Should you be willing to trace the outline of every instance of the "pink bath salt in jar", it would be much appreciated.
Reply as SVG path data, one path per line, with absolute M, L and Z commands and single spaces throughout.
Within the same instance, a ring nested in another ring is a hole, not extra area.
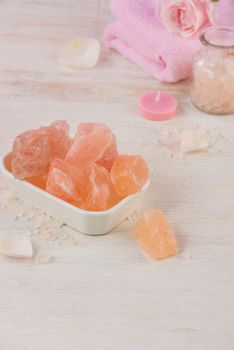
M 221 115 L 234 113 L 234 29 L 217 27 L 210 27 L 203 32 L 200 37 L 201 45 L 201 49 L 194 61 L 193 66 L 193 80 L 191 88 L 191 101 L 199 110 L 213 114 Z

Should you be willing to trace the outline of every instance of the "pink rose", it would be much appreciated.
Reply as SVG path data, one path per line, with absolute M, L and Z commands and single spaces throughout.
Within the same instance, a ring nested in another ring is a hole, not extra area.
M 183 37 L 188 37 L 195 36 L 204 28 L 212 25 L 213 21 L 213 5 L 211 0 L 156 0 L 156 14 L 161 20 L 164 25 L 170 32 L 177 33 Z

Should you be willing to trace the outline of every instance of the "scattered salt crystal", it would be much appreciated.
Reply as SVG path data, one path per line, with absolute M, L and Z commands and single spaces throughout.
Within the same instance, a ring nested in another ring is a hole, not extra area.
M 47 225 L 48 224 L 49 216 L 48 216 L 45 214 L 41 212 L 41 213 L 39 212 L 37 216 L 34 218 L 33 218 L 32 222 L 36 229 L 37 228 L 42 228 L 42 227 Z
M 24 205 L 22 209 L 23 213 L 23 216 L 25 216 L 29 219 L 33 219 L 37 214 L 37 210 L 30 206 L 28 206 Z
M 189 260 L 192 259 L 192 255 L 190 254 L 186 254 L 182 257 Z
M 10 205 L 16 202 L 17 200 L 17 198 L 11 193 L 13 192 L 7 191 L 6 192 L 4 198 L 6 204 L 9 205 Z
M 170 132 L 169 131 L 167 127 L 163 126 L 162 125 L 159 129 L 161 135 L 164 136 L 168 136 Z
M 230 128 L 226 128 L 221 129 L 219 125 L 215 125 L 212 123 L 203 124 L 205 123 L 186 123 L 179 126 L 170 125 L 168 126 L 162 126 L 157 128 L 155 137 L 157 137 L 159 146 L 164 146 L 168 148 L 172 151 L 172 154 L 167 154 L 166 157 L 177 159 L 181 157 L 175 154 L 177 152 L 190 153 L 205 150 L 208 152 L 210 152 L 211 147 L 215 153 L 219 153 L 217 146 L 220 142 L 224 145 L 224 143 L 233 142 L 234 137 L 234 133 Z M 152 135 L 150 142 L 154 143 Z
M 180 145 L 181 152 L 186 153 L 204 150 L 208 148 L 209 147 L 209 143 L 207 137 L 199 132 L 195 130 L 186 130 L 181 134 Z
M 149 138 L 149 142 L 154 143 L 152 144 L 158 145 L 159 144 L 159 140 L 157 135 L 154 135 Z
M 71 245 L 77 245 L 78 243 L 78 241 L 73 238 L 71 243 L 73 244 Z
M 88 69 L 92 68 L 97 64 L 100 54 L 100 44 L 98 40 L 94 38 L 74 38 L 68 42 L 68 43 L 64 48 L 60 54 L 58 60 L 60 65 L 66 68 L 77 69 Z
M 174 155 L 174 158 L 178 160 L 183 160 L 185 157 L 184 153 L 180 152 L 176 152 Z
M 173 158 L 173 154 L 170 152 L 168 152 L 166 156 L 167 156 L 168 159 L 172 159 Z
M 180 142 L 179 141 L 176 141 L 172 142 L 172 143 L 168 145 L 171 149 L 178 152 L 180 149 Z
M 24 216 L 23 211 L 20 210 L 19 212 L 17 209 L 16 215 L 17 219 L 23 217 Z
M 28 239 L 33 237 L 34 238 L 40 238 L 43 245 L 45 249 L 56 249 L 56 247 L 66 243 L 73 245 L 77 244 L 77 241 L 73 237 L 66 233 L 62 237 L 60 233 L 61 227 L 65 224 L 59 220 L 49 216 L 40 210 L 36 209 L 25 203 L 21 200 L 17 199 L 9 190 L 4 190 L 0 192 L 0 205 L 1 215 L 6 213 L 11 215 L 12 220 L 16 220 L 20 219 L 29 222 L 29 224 L 33 226 L 33 229 L 31 229 L 24 231 L 25 235 Z M 15 236 L 20 236 L 18 231 L 12 232 L 10 233 Z M 2 246 L 2 241 L 0 245 Z
M 35 231 L 33 230 L 28 230 L 24 231 L 24 234 L 29 238 L 30 238 L 35 235 Z
M 7 190 L 8 188 L 7 184 L 5 180 L 1 174 L 0 175 L 0 189 L 3 190 Z
M 139 220 L 141 216 L 141 214 L 140 210 L 137 210 L 135 211 L 131 214 L 130 215 L 128 218 L 129 221 L 131 222 L 135 222 Z
M 37 216 L 32 222 L 35 227 L 36 228 L 40 228 L 43 221 L 42 217 L 41 216 Z
M 0 253 L 3 255 L 7 257 L 18 258 L 31 258 L 33 254 L 33 251 L 31 242 L 29 238 L 25 235 L 13 235 L 15 236 L 8 237 L 4 239 L 0 240 Z
M 48 220 L 48 224 L 50 227 L 57 228 L 57 229 L 62 227 L 64 223 L 63 222 L 52 217 L 49 217 Z
M 54 241 L 57 237 L 57 232 L 54 228 L 50 228 L 50 229 L 44 231 L 42 234 L 43 239 L 49 241 Z
M 34 260 L 35 264 L 38 265 L 48 264 L 48 263 L 52 262 L 53 258 L 49 253 L 45 252 L 39 252 L 36 256 Z
M 66 232 L 67 233 L 63 233 L 61 236 L 61 240 L 65 240 L 63 241 L 67 240 L 70 240 L 71 239 L 71 235 L 70 234 Z

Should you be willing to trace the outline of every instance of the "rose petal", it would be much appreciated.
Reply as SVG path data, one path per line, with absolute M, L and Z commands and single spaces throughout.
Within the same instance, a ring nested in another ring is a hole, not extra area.
M 195 130 L 187 130 L 182 133 L 180 141 L 180 149 L 183 153 L 187 153 L 192 152 L 204 150 L 208 148 L 209 147 L 209 143 L 205 135 Z
M 59 57 L 59 62 L 62 66 L 66 68 L 79 69 L 86 69 L 93 68 L 97 64 L 100 54 L 100 44 L 98 40 L 94 38 L 76 38 L 70 41 L 69 41 L 62 51 Z
M 202 0 L 161 0 L 159 5 L 157 5 L 155 11 L 156 17 L 159 15 L 166 29 L 170 32 L 177 33 L 183 37 L 190 37 L 194 35 L 204 28 L 213 23 L 213 4 L 209 2 Z
M 1 254 L 7 257 L 18 258 L 31 258 L 33 254 L 33 250 L 31 242 L 29 238 L 24 235 L 15 235 L 17 236 L 13 236 L 0 240 L 0 254 Z

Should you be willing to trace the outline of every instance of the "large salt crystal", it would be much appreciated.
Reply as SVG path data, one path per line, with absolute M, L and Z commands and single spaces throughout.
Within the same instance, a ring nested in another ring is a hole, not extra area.
M 184 153 L 194 152 L 198 151 L 205 150 L 209 147 L 209 143 L 208 140 L 205 135 L 196 130 L 186 130 L 181 134 L 180 143 L 180 150 Z
M 36 256 L 34 260 L 35 264 L 38 265 L 42 265 L 47 264 L 53 261 L 53 257 L 47 252 L 39 252 Z
M 81 162 L 86 161 L 96 162 L 100 160 L 111 145 L 113 141 L 112 130 L 104 124 L 88 123 L 81 123 L 79 125 L 71 146 L 66 157 L 66 162 L 76 167 L 79 167 Z
M 119 155 L 115 160 L 113 165 L 111 169 L 111 178 L 115 188 L 120 197 L 124 197 L 139 192 L 149 179 L 149 172 L 148 167 L 146 163 L 142 157 L 138 155 Z
M 52 165 L 49 174 L 46 189 L 48 192 L 80 208 L 91 211 L 100 211 L 108 209 L 114 205 L 119 201 L 119 197 L 116 192 L 111 180 L 110 173 L 104 168 L 94 163 L 88 162 L 80 163 L 79 169 L 72 166 L 70 164 L 60 160 L 55 160 Z
M 84 200 L 82 204 L 82 208 L 86 210 L 93 211 L 101 211 L 106 210 L 114 206 L 120 199 L 112 183 L 110 173 L 104 168 L 94 163 L 90 163 L 84 170 L 86 177 L 86 183 L 84 187 Z
M 27 177 L 34 177 L 46 174 L 48 172 L 49 162 L 50 160 L 48 156 L 50 151 L 48 136 L 45 132 L 44 128 L 36 130 L 28 131 L 16 137 L 13 145 L 12 154 L 12 172 L 14 176 L 20 179 L 23 179 Z
M 52 160 L 57 159 L 55 158 L 63 159 L 65 158 L 71 144 L 71 140 L 69 135 L 70 129 L 69 125 L 66 121 L 62 120 L 59 120 L 54 122 L 49 126 L 47 127 L 47 131 L 50 142 L 50 156 Z
M 143 215 L 136 224 L 134 228 L 134 232 L 135 236 L 140 242 L 142 249 L 153 258 L 158 259 L 162 259 L 176 254 L 178 250 L 174 231 L 172 227 L 168 221 L 164 213 L 158 210 L 154 209 L 147 209 Z
M 71 143 L 69 135 L 69 125 L 64 121 L 58 121 L 51 124 L 50 126 L 28 131 L 16 137 L 13 144 L 12 155 L 12 161 L 11 166 L 13 175 L 20 179 L 40 177 L 47 174 L 51 163 L 55 158 L 59 158 L 63 159 L 66 155 Z
M 46 189 L 47 175 L 48 174 L 43 175 L 34 177 L 25 178 L 24 180 L 39 188 L 44 190 Z
M 52 163 L 50 170 L 46 186 L 46 190 L 50 193 L 65 201 L 78 206 L 81 205 L 82 200 L 83 196 L 83 189 L 86 182 L 86 178 L 83 171 L 77 169 L 61 160 L 57 159 Z
M 113 165 L 115 159 L 118 155 L 117 145 L 116 138 L 114 134 L 112 134 L 112 141 L 109 147 L 107 148 L 103 154 L 103 155 L 97 162 L 97 164 L 105 168 L 109 171 L 110 171 Z
M 72 69 L 88 69 L 92 68 L 97 64 L 100 54 L 100 44 L 98 40 L 94 38 L 75 38 L 70 40 L 59 55 L 59 64 L 65 67 Z
M 1 254 L 7 257 L 18 258 L 31 258 L 33 254 L 33 250 L 31 242 L 29 238 L 28 238 L 24 235 L 16 235 L 9 237 L 0 240 L 0 254 Z

